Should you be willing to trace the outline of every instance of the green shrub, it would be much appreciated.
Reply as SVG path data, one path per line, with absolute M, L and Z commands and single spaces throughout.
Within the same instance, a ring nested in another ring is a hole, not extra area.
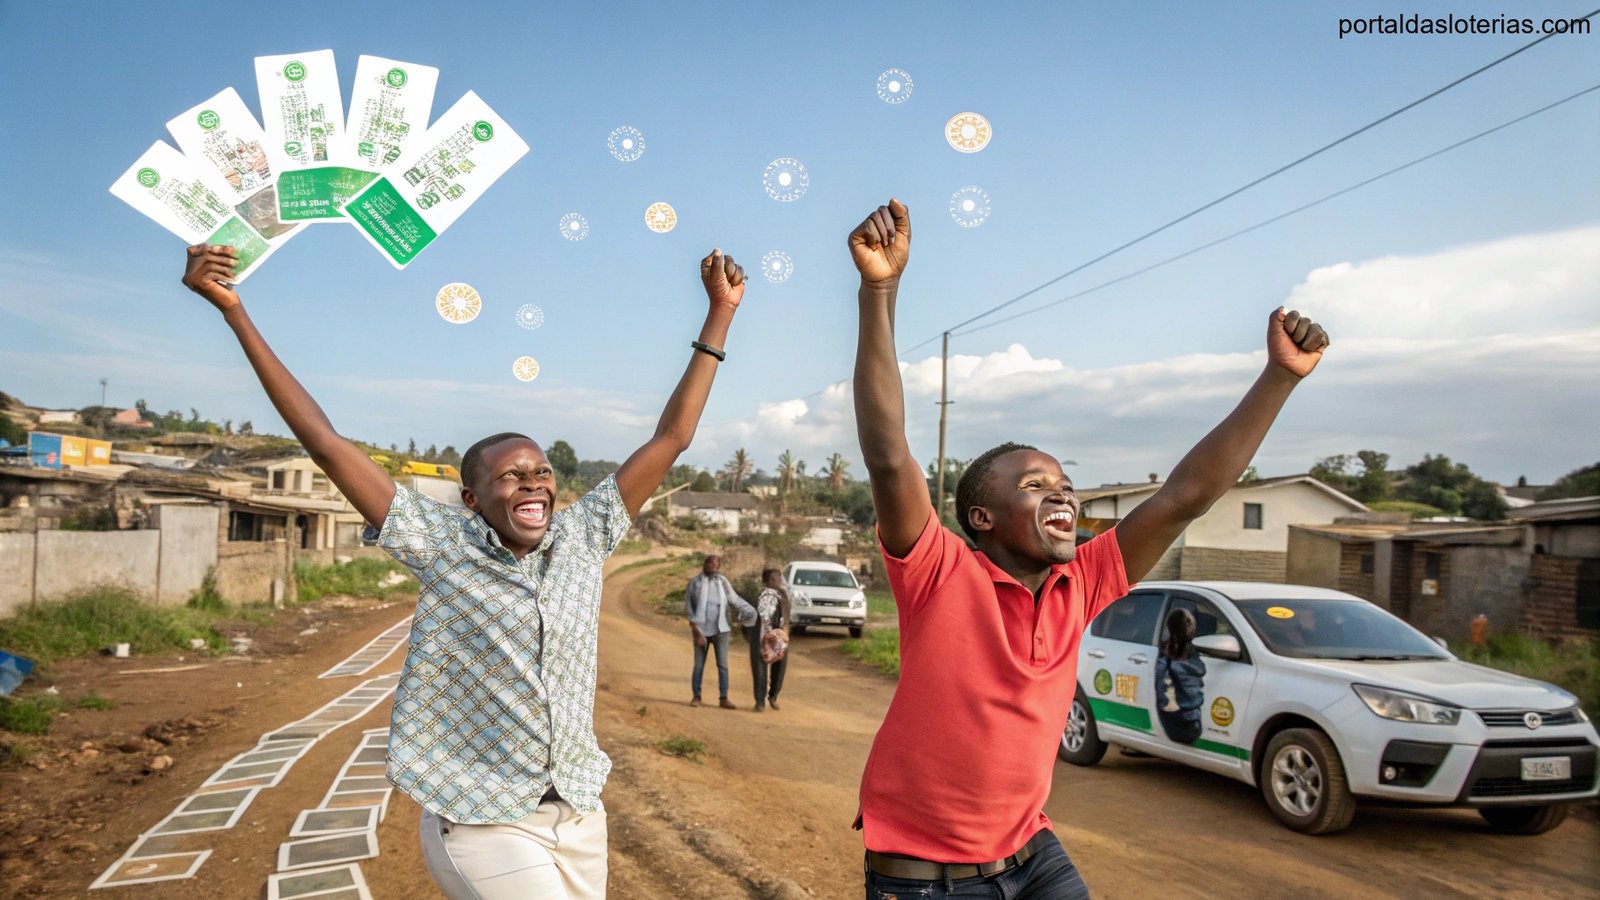
M 150 653 L 173 649 L 188 649 L 191 638 L 203 638 L 213 650 L 226 649 L 224 640 L 210 628 L 220 615 L 212 611 L 182 607 L 166 608 L 145 604 L 132 592 L 122 587 L 102 586 L 80 591 L 59 602 L 43 603 L 27 607 L 10 619 L 0 621 L 0 647 L 43 664 L 58 658 L 86 655 L 114 643 L 129 643 L 135 651 Z
M 414 593 L 419 585 L 405 568 L 390 559 L 360 558 L 343 564 L 321 565 L 300 561 L 294 565 L 299 601 L 305 604 L 335 594 L 383 599 L 396 595 Z M 393 585 L 380 584 L 392 571 L 406 575 L 406 581 Z
M 45 693 L 27 698 L 0 698 L 0 729 L 21 734 L 47 735 L 55 715 L 63 705 L 59 697 Z
M 1554 684 L 1576 695 L 1591 718 L 1600 720 L 1600 641 L 1574 641 L 1555 643 L 1523 633 L 1507 633 L 1491 636 L 1485 648 L 1468 646 L 1457 651 L 1464 660 Z
M 81 709 L 99 710 L 103 711 L 112 709 L 116 706 L 113 701 L 100 695 L 94 691 L 82 697 L 76 702 L 76 706 Z
M 664 753 L 697 762 L 706 752 L 706 747 L 703 742 L 680 734 L 674 734 L 657 742 L 657 747 Z
M 216 612 L 226 609 L 227 605 L 225 600 L 221 596 L 216 587 L 216 570 L 214 566 L 208 568 L 200 587 L 189 599 L 186 604 L 189 608 Z

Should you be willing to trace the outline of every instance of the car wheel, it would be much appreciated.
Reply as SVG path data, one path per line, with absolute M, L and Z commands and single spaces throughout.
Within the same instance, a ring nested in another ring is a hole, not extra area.
M 1483 807 L 1478 810 L 1481 817 L 1495 830 L 1507 834 L 1535 835 L 1549 831 L 1563 822 L 1567 815 L 1568 805 L 1559 803 L 1541 806 Z
M 853 638 L 861 638 L 864 629 L 860 626 L 849 626 L 849 635 Z
M 1106 753 L 1107 745 L 1098 735 L 1095 719 L 1083 692 L 1079 688 L 1070 707 L 1068 723 L 1062 733 L 1058 749 L 1058 758 L 1066 762 L 1081 766 L 1092 766 L 1098 763 Z
M 1310 728 L 1293 728 L 1277 733 L 1268 744 L 1259 777 L 1262 794 L 1270 811 L 1284 824 L 1293 830 L 1308 834 L 1324 834 L 1342 830 L 1350 824 L 1355 811 L 1355 802 L 1349 790 L 1342 762 L 1332 741 L 1323 732 Z

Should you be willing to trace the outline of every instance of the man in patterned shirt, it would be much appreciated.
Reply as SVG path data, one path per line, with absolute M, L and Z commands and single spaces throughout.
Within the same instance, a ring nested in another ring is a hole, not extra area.
M 388 769 L 390 780 L 422 806 L 423 857 L 440 888 L 451 898 L 603 898 L 606 887 L 606 817 L 599 796 L 611 763 L 596 743 L 592 721 L 602 564 L 691 439 L 706 401 L 729 326 L 744 293 L 744 270 L 716 249 L 700 263 L 709 306 L 694 353 L 651 438 L 593 491 L 559 513 L 553 510 L 556 482 L 540 445 L 519 434 L 501 433 L 475 443 L 463 457 L 461 494 L 469 513 L 400 487 L 360 449 L 337 433 L 322 411 L 266 344 L 230 285 L 237 256 L 231 247 L 190 246 L 184 284 L 216 306 L 235 335 L 271 401 L 311 457 L 371 525 L 382 524 L 380 544 L 416 574 L 422 586 L 393 712 Z

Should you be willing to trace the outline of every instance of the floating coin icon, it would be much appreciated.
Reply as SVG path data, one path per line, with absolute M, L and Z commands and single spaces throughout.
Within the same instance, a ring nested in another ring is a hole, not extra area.
M 532 304 L 523 304 L 516 312 L 516 321 L 519 326 L 528 330 L 535 330 L 544 323 L 545 317 L 544 313 L 539 306 Z
M 587 237 L 589 228 L 586 218 L 580 214 L 574 212 L 563 215 L 559 221 L 560 234 L 566 239 L 572 241 L 580 241 Z
M 512 365 L 512 373 L 519 381 L 528 382 L 536 379 L 541 369 L 536 360 L 530 356 L 523 356 L 516 359 Z
M 771 283 L 781 283 L 787 280 L 793 273 L 793 264 L 791 258 L 783 252 L 778 250 L 774 250 L 765 254 L 761 260 L 761 268 L 763 276 Z
M 803 164 L 792 158 L 780 158 L 772 161 L 766 168 L 763 174 L 763 186 L 771 199 L 786 202 L 797 200 L 804 195 L 809 186 L 809 175 Z
M 608 146 L 611 154 L 620 161 L 627 162 L 635 161 L 641 157 L 645 149 L 644 137 L 639 130 L 630 126 L 622 126 L 613 130 L 608 137 Z
M 454 324 L 464 324 L 476 318 L 481 309 L 481 299 L 479 293 L 469 285 L 464 283 L 450 283 L 441 288 L 436 295 L 436 309 L 443 318 Z
M 677 214 L 671 205 L 665 202 L 657 202 L 650 205 L 645 212 L 645 220 L 647 227 L 658 233 L 666 233 L 672 231 L 677 222 Z
M 990 198 L 982 188 L 975 186 L 965 186 L 952 195 L 949 208 L 952 218 L 961 226 L 971 228 L 981 225 L 988 217 L 990 210 Z
M 973 112 L 964 112 L 951 117 L 946 124 L 945 135 L 950 146 L 960 152 L 967 153 L 975 153 L 984 149 L 990 143 L 992 131 L 989 121 L 981 115 Z
M 885 103 L 898 104 L 908 99 L 912 92 L 913 84 L 911 76 L 903 70 L 896 68 L 891 68 L 881 73 L 877 80 L 877 94 Z

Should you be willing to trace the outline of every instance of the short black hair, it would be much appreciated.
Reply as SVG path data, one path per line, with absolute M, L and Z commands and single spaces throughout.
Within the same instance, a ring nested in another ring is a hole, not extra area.
M 532 441 L 532 439 L 520 433 L 502 432 L 482 439 L 471 445 L 462 458 L 461 471 L 463 486 L 474 489 L 481 472 L 483 451 L 506 441 L 519 439 Z
M 984 452 L 969 463 L 960 478 L 956 490 L 956 506 L 955 515 L 958 523 L 971 541 L 976 543 L 978 534 L 968 519 L 968 512 L 972 507 L 985 505 L 988 501 L 988 477 L 994 461 L 1001 456 L 1020 450 L 1038 450 L 1035 446 L 1012 442 L 1006 442 Z

